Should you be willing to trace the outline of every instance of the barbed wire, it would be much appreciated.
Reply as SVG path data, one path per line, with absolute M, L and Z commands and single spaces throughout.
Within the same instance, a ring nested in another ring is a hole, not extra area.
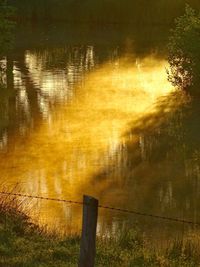
M 184 223 L 194 225 L 200 226 L 200 223 L 182 219 L 169 217 L 158 215 L 146 213 L 138 212 L 138 211 L 123 209 L 119 208 L 109 207 L 100 205 L 97 207 L 110 210 L 112 210 L 126 213 L 133 214 L 141 216 L 150 217 L 158 219 L 166 220 L 171 221 L 182 223 Z
M 0 193 L 1 195 L 14 196 L 29 198 L 36 199 L 46 200 L 59 202 L 63 202 L 72 204 L 76 204 L 83 205 L 83 202 L 69 200 L 63 199 L 53 198 L 40 196 L 34 195 L 23 194 L 19 193 L 7 192 L 0 191 Z
M 120 208 L 113 207 L 101 205 L 98 205 L 98 208 L 110 210 L 115 211 L 132 214 L 142 216 L 165 220 L 179 223 L 183 223 L 193 225 L 200 226 L 200 222 L 195 222 L 178 218 L 175 218 L 164 216 L 152 214 L 139 212 L 140 211 L 131 210 Z M 36 199 L 51 201 L 68 203 L 71 204 L 85 205 L 85 203 L 80 201 L 76 201 L 63 199 L 56 198 L 46 197 L 35 195 L 23 194 L 19 193 L 7 192 L 0 191 L 0 194 L 3 195 L 12 196 L 29 198 Z

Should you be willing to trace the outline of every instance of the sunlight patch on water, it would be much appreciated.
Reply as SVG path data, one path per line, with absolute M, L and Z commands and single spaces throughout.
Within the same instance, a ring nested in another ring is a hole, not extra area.
M 109 179 L 100 183 L 93 180 L 93 176 L 106 166 L 112 164 L 112 160 L 115 156 L 118 147 L 123 141 L 123 135 L 129 128 L 129 123 L 140 117 L 156 111 L 154 104 L 160 97 L 168 94 L 174 90 L 167 80 L 165 69 L 167 62 L 150 56 L 142 60 L 130 61 L 126 59 L 120 59 L 118 64 L 106 64 L 87 75 L 81 88 L 75 91 L 71 103 L 60 103 L 58 107 L 47 115 L 49 119 L 23 141 L 16 139 L 11 142 L 1 157 L 0 166 L 2 171 L 1 176 L 9 183 L 13 184 L 20 182 L 26 192 L 53 197 L 60 197 L 70 199 L 80 200 L 83 194 L 91 194 L 97 197 L 101 195 L 109 184 Z M 42 217 L 49 223 L 54 223 L 55 217 L 71 220 L 72 214 L 77 217 L 74 227 L 80 226 L 81 216 L 80 211 L 67 206 L 58 206 L 54 203 L 46 202 L 41 204 Z M 44 80 L 41 74 L 37 75 L 34 60 L 27 57 L 29 61 L 29 69 L 34 68 L 33 80 L 37 76 L 38 87 L 46 82 L 45 91 L 49 96 L 59 93 L 58 86 L 63 93 L 64 83 L 67 91 L 68 82 L 64 73 L 56 74 L 51 77 L 50 72 Z M 47 216 L 50 209 L 52 216 Z M 90 50 L 89 57 L 93 56 Z

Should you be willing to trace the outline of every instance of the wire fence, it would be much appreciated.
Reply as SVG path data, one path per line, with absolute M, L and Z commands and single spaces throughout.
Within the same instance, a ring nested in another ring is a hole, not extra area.
M 179 218 L 176 218 L 164 216 L 153 214 L 140 212 L 135 210 L 131 210 L 115 207 L 106 206 L 102 205 L 98 205 L 98 208 L 125 213 L 133 214 L 135 215 L 149 217 L 157 219 L 165 220 L 179 223 L 183 223 L 192 225 L 196 226 L 200 226 L 200 222 L 196 222 Z M 35 195 L 23 194 L 19 193 L 9 192 L 0 191 L 0 195 L 4 195 L 11 196 L 28 198 L 33 199 L 44 200 L 49 201 L 62 202 L 72 204 L 84 205 L 85 203 L 78 201 L 69 200 L 56 198 L 46 197 Z

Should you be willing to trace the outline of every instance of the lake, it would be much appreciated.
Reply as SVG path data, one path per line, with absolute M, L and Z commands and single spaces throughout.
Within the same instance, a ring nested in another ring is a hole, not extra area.
M 30 25 L 17 27 L 14 49 L 1 60 L 1 68 L 7 69 L 1 78 L 0 117 L 0 153 L 1 187 L 10 190 L 15 188 L 15 192 L 19 192 L 49 197 L 81 201 L 84 194 L 91 195 L 99 199 L 101 205 L 123 208 L 145 213 L 178 218 L 195 222 L 200 221 L 199 203 L 200 189 L 200 163 L 199 150 L 200 146 L 199 127 L 200 107 L 185 94 L 177 91 L 168 81 L 166 70 L 168 66 L 165 48 L 169 31 L 168 27 L 154 26 L 130 28 L 116 26 L 98 27 L 83 25 L 64 25 L 60 23 L 55 25 Z M 98 234 L 110 235 L 121 229 L 127 229 L 136 225 L 149 236 L 161 240 L 171 236 L 197 233 L 197 229 L 186 224 L 170 222 L 157 219 L 112 211 L 100 210 L 98 225 Z M 54 227 L 60 227 L 69 233 L 80 231 L 82 213 L 81 206 L 42 200 L 28 202 L 34 221 Z

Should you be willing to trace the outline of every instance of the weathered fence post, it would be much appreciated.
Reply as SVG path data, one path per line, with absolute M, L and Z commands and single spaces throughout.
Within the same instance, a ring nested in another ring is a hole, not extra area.
M 79 267 L 94 267 L 96 248 L 96 232 L 98 213 L 98 200 L 90 196 L 83 195 L 83 209 L 82 228 L 82 232 L 81 241 L 80 252 Z

